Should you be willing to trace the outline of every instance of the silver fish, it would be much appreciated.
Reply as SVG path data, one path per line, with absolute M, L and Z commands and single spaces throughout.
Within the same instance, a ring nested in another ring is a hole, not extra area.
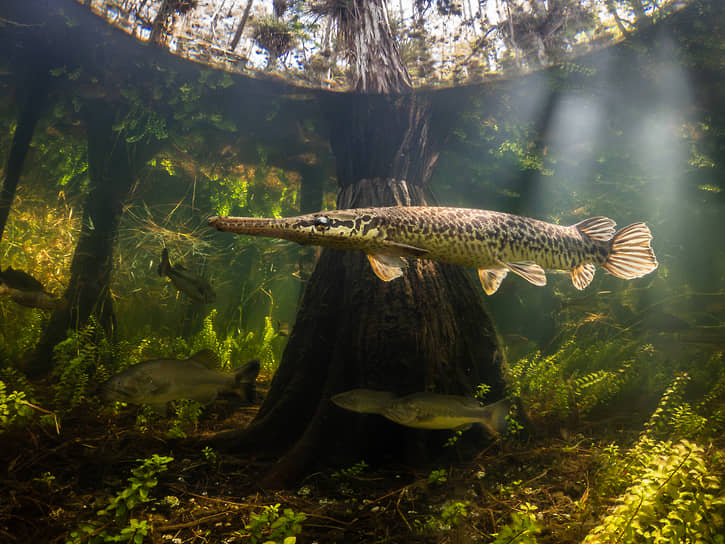
M 506 416 L 510 413 L 511 405 L 509 400 L 505 399 L 482 407 L 477 400 L 467 397 L 426 392 L 397 397 L 391 392 L 366 389 L 354 389 L 349 391 L 335 395 L 331 399 L 333 403 L 345 409 L 360 413 L 379 414 L 396 423 L 409 427 L 434 430 L 467 428 L 474 424 L 481 424 L 493 435 L 504 431 L 506 427 Z
M 382 415 L 387 418 L 399 424 L 415 428 L 430 429 L 465 429 L 474 424 L 481 424 L 493 435 L 503 432 L 506 427 L 506 417 L 512 408 L 509 400 L 504 399 L 482 407 L 476 399 L 461 396 L 430 393 L 425 392 L 409 395 L 395 400 L 386 407 Z
M 168 251 L 165 247 L 162 251 L 161 261 L 158 268 L 158 272 L 160 276 L 166 276 L 170 278 L 175 288 L 183 293 L 196 302 L 205 303 L 213 303 L 216 298 L 215 292 L 206 280 L 190 273 L 181 265 L 171 266 L 168 255 Z
M 202 350 L 186 360 L 166 359 L 149 360 L 130 367 L 112 377 L 102 386 L 101 393 L 106 400 L 127 402 L 134 404 L 150 404 L 157 412 L 163 412 L 168 401 L 183 399 L 191 399 L 206 404 L 213 402 L 219 393 L 235 391 L 247 401 L 253 400 L 255 382 L 259 372 L 260 364 L 258 358 L 250 361 L 232 372 L 227 372 L 209 368 L 215 364 L 216 356 L 209 350 Z
M 593 279 L 596 264 L 618 278 L 629 279 L 640 277 L 657 269 L 658 263 L 650 244 L 652 237 L 650 230 L 644 223 L 634 223 L 615 233 L 615 221 L 605 217 L 593 217 L 570 226 L 563 226 L 505 213 L 467 208 L 395 206 L 391 207 L 333 210 L 287 218 L 209 217 L 208 224 L 218 230 L 242 234 L 282 238 L 306 245 L 310 244 L 338 249 L 361 250 L 365 252 L 375 274 L 386 282 L 402 276 L 405 265 L 404 257 L 427 259 L 477 268 L 480 280 L 486 293 L 494 294 L 510 270 L 538 287 L 546 284 L 545 269 L 567 270 L 576 289 L 584 289 Z

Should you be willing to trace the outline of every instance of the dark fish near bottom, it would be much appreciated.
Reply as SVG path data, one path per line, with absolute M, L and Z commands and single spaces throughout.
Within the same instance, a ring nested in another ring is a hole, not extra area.
M 4 271 L 0 271 L 0 296 L 8 296 L 16 303 L 28 307 L 52 310 L 58 306 L 58 300 L 52 295 L 44 290 L 43 285 L 36 279 L 26 272 L 9 267 Z
M 210 367 L 216 366 L 216 356 L 209 350 L 202 350 L 186 360 L 166 359 L 149 360 L 133 366 L 113 376 L 102 387 L 101 395 L 107 400 L 150 405 L 157 411 L 162 412 L 165 408 L 167 402 L 182 399 L 191 399 L 206 404 L 213 402 L 221 392 L 235 392 L 248 401 L 253 400 L 256 380 L 260 369 L 260 363 L 258 359 L 250 361 L 232 372 L 227 372 Z

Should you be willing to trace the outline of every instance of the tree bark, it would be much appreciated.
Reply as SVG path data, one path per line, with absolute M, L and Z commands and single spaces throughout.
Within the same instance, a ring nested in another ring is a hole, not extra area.
M 49 75 L 47 65 L 40 63 L 33 67 L 23 87 L 24 98 L 18 114 L 17 126 L 13 135 L 13 139 L 5 170 L 5 176 L 0 193 L 0 241 L 1 241 L 19 181 L 24 163 L 32 138 L 33 133 L 46 100 L 48 89 L 48 81 Z
M 503 396 L 502 355 L 494 327 L 484 308 L 482 289 L 461 267 L 412 259 L 404 276 L 389 283 L 382 282 L 372 272 L 363 252 L 323 251 L 305 291 L 291 336 L 266 398 L 255 420 L 244 431 L 221 434 L 215 439 L 217 446 L 283 454 L 263 480 L 263 485 L 278 487 L 297 481 L 313 462 L 333 459 L 347 463 L 361 458 L 373 463 L 386 459 L 406 460 L 414 463 L 440 451 L 446 435 L 401 427 L 378 416 L 367 416 L 341 410 L 330 402 L 331 395 L 360 386 L 402 394 L 429 391 L 472 396 L 478 383 L 490 384 L 492 400 Z M 354 89 L 370 94 L 332 94 L 325 103 L 331 145 L 337 161 L 338 208 L 397 205 L 426 205 L 424 190 L 437 159 L 440 141 L 431 129 L 431 107 L 429 97 L 410 93 L 410 81 L 390 31 L 382 0 L 350 0 L 343 3 L 330 2 L 356 67 Z
M 268 394 L 255 420 L 246 430 L 218 435 L 216 442 L 220 447 L 282 453 L 281 459 L 266 476 L 262 484 L 275 487 L 289 484 L 303 475 L 311 462 L 325 458 L 348 461 L 362 458 L 373 463 L 385 459 L 415 461 L 438 452 L 445 439 L 440 433 L 423 432 L 394 425 L 377 416 L 364 416 L 342 410 L 329 403 L 330 395 L 360 386 L 403 394 L 431 391 L 472 396 L 478 383 L 492 385 L 491 399 L 503 396 L 502 359 L 495 329 L 484 308 L 481 287 L 460 267 L 412 259 L 404 277 L 386 284 L 374 276 L 363 253 L 324 250 L 305 291 L 292 334 Z M 437 158 L 437 142 L 430 132 L 430 105 L 427 98 L 411 94 L 397 96 L 375 95 L 334 95 L 327 109 L 333 147 L 337 160 L 339 190 L 337 208 L 394 205 L 425 205 L 424 189 Z
M 68 328 L 77 329 L 83 327 L 92 314 L 110 337 L 115 329 L 115 319 L 109 287 L 114 263 L 114 254 L 124 201 L 134 183 L 132 163 L 134 147 L 126 143 L 122 136 L 112 130 L 114 119 L 113 109 L 101 103 L 90 105 L 87 114 L 88 152 L 90 190 L 85 202 L 81 231 L 71 264 L 70 279 L 61 304 L 53 313 L 27 367 L 28 374 L 35 376 L 47 374 L 52 368 L 53 347 L 66 337 Z
M 231 42 L 229 48 L 232 52 L 235 50 L 241 38 L 242 34 L 247 22 L 251 9 L 254 0 L 248 0 L 244 13 Z

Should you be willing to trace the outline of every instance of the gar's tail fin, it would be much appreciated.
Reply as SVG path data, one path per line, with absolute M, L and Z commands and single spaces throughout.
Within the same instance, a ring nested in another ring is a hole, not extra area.
M 621 279 L 631 279 L 641 277 L 655 270 L 659 265 L 651 245 L 652 235 L 646 224 L 639 222 L 623 228 L 614 235 L 611 242 L 610 254 L 602 266 L 608 272 Z
M 162 251 L 160 263 L 158 267 L 158 273 L 160 276 L 164 276 L 168 275 L 168 273 L 171 267 L 168 254 L 168 251 L 165 247 Z

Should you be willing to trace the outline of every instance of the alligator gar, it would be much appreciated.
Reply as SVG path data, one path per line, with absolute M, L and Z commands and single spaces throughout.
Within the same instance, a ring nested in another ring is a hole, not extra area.
M 606 217 L 593 217 L 567 227 L 521 216 L 486 210 L 445 207 L 415 207 L 395 206 L 389 207 L 333 210 L 287 218 L 210 217 L 207 224 L 221 231 L 286 239 L 302 244 L 365 252 L 375 274 L 386 282 L 401 276 L 406 265 L 404 258 L 419 258 L 477 268 L 479 277 L 485 292 L 490 295 L 496 292 L 509 270 L 537 286 L 546 285 L 545 269 L 568 270 L 576 288 L 582 290 L 593 280 L 596 264 L 617 278 L 628 279 L 638 278 L 655 270 L 659 264 L 650 245 L 652 234 L 643 222 L 634 223 L 615 233 L 615 221 Z

